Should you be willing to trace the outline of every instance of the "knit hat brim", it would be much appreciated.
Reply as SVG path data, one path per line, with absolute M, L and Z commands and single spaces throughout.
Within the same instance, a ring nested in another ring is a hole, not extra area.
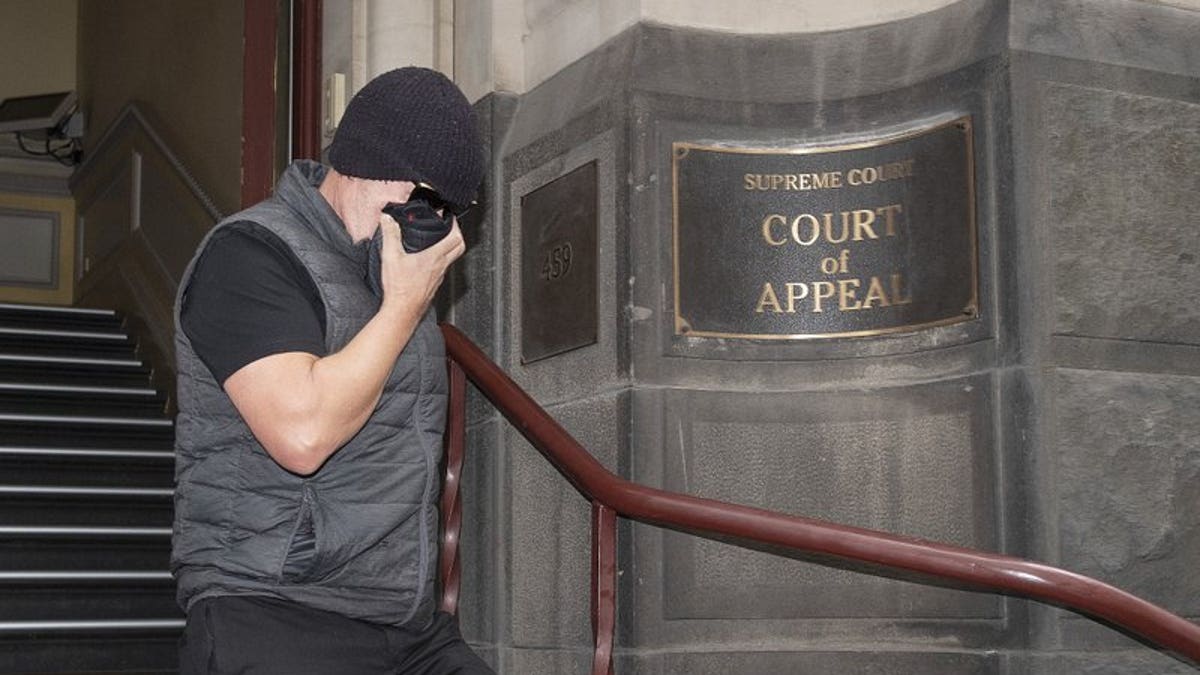
M 427 184 L 452 204 L 466 205 L 474 199 L 483 175 L 482 144 L 474 112 L 466 98 L 456 85 L 439 72 L 427 68 L 407 67 L 390 71 L 373 79 L 355 95 L 346 109 L 329 150 L 329 160 L 334 169 L 345 175 L 376 180 L 401 180 Z

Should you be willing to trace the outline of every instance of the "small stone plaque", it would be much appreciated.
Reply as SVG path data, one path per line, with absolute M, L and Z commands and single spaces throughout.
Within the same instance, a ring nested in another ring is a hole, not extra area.
M 756 147 L 718 143 L 673 142 L 673 195 L 675 332 L 681 336 L 790 340 L 880 335 L 952 324 L 978 317 L 978 294 L 973 152 L 971 117 L 964 117 L 874 138 L 799 147 Z
M 522 363 L 528 363 L 595 343 L 597 339 L 598 313 L 597 278 L 597 166 L 591 162 L 523 196 L 521 200 L 521 251 Z

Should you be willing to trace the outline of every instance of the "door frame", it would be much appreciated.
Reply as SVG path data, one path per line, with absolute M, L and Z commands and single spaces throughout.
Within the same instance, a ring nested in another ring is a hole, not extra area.
M 242 106 L 241 204 L 244 208 L 270 196 L 280 171 L 293 159 L 320 159 L 320 126 L 321 34 L 322 0 L 244 0 L 244 48 Z

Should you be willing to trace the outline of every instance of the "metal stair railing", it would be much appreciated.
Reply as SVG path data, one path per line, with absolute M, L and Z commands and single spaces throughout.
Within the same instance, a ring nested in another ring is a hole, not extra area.
M 974 590 L 1023 597 L 1051 604 L 1115 625 L 1200 667 L 1200 626 L 1145 600 L 1092 578 L 1038 562 L 681 494 L 636 484 L 611 473 L 457 328 L 443 324 L 450 384 L 450 407 L 447 418 L 445 480 L 442 498 L 442 610 L 456 612 L 460 582 L 458 544 L 462 513 L 459 488 L 465 445 L 465 388 L 467 378 L 496 408 L 592 505 L 592 621 L 595 647 L 591 675 L 611 675 L 615 623 L 616 517 L 736 543 L 777 547 L 799 553 L 820 555 L 964 585 Z

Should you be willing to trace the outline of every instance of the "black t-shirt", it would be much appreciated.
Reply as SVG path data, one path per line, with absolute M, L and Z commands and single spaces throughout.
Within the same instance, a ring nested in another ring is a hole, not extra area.
M 279 237 L 261 226 L 248 221 L 227 227 L 215 234 L 196 265 L 182 301 L 181 324 L 196 353 L 220 384 L 245 365 L 269 355 L 295 351 L 311 353 L 319 357 L 326 355 L 324 303 L 310 275 L 296 256 Z

